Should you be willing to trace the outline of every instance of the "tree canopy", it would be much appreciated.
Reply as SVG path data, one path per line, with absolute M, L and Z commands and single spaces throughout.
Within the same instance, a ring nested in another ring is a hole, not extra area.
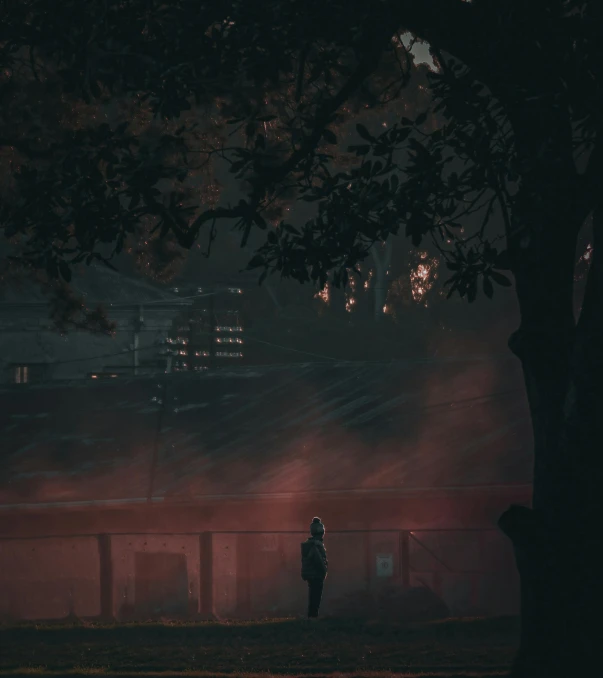
M 451 289 L 474 299 L 479 281 L 489 297 L 495 284 L 510 285 L 502 271 L 511 267 L 501 231 L 487 231 L 502 224 L 509 235 L 523 175 L 543 170 L 564 172 L 571 160 L 591 154 L 588 172 L 572 171 L 584 216 L 591 210 L 598 165 L 594 148 L 601 100 L 598 4 L 573 2 L 506 3 L 442 1 L 357 3 L 234 2 L 63 2 L 58 8 L 45 0 L 4 2 L 0 44 L 0 144 L 5 182 L 0 218 L 4 233 L 17 249 L 16 259 L 69 281 L 71 265 L 134 249 L 133 236 L 147 243 L 148 265 L 158 267 L 198 241 L 209 250 L 220 228 L 237 228 L 245 245 L 253 230 L 265 231 L 265 238 L 249 265 L 322 286 L 331 274 L 337 286 L 368 254 L 372 245 L 402 231 L 418 246 L 428 237 L 452 270 Z M 517 144 L 516 119 L 527 103 L 541 126 L 550 125 L 555 141 L 529 157 Z M 236 204 L 225 204 L 215 177 L 215 160 L 226 163 L 239 186 Z M 416 66 L 409 51 L 408 35 L 428 40 L 437 69 Z M 298 223 L 286 207 L 308 201 L 309 216 Z

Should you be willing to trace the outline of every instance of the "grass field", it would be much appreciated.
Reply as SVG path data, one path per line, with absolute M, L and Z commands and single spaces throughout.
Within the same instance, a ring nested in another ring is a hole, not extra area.
M 384 678 L 391 676 L 422 676 L 434 678 L 463 677 L 487 678 L 506 675 L 518 642 L 519 624 L 516 618 L 479 619 L 472 618 L 404 625 L 391 622 L 325 619 L 310 625 L 305 620 L 277 619 L 249 622 L 161 623 L 127 624 L 25 624 L 0 627 L 0 675 L 105 675 L 222 676 L 251 678 L 272 675 L 317 678 L 325 677 Z

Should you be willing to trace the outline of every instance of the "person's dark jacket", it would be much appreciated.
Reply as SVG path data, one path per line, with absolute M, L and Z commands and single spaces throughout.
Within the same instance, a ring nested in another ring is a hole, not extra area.
M 310 579 L 322 579 L 326 578 L 328 569 L 328 562 L 325 548 L 321 539 L 311 537 L 301 544 L 302 567 L 301 572 L 302 579 L 306 581 Z

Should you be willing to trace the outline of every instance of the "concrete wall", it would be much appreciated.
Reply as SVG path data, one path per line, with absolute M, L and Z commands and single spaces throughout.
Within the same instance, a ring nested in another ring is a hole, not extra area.
M 98 541 L 95 537 L 78 538 L 30 539 L 0 541 L 0 616 L 15 619 L 56 619 L 74 615 L 78 617 L 94 617 L 100 615 L 100 573 Z
M 0 617 L 14 619 L 57 619 L 73 616 L 83 618 L 106 616 L 119 619 L 182 618 L 283 616 L 304 614 L 307 588 L 300 578 L 300 544 L 305 535 L 268 533 L 207 533 L 182 535 L 152 534 L 87 536 L 67 538 L 7 539 L 0 541 Z M 429 587 L 445 601 L 452 615 L 497 615 L 518 613 L 518 581 L 510 550 L 502 535 L 492 532 L 425 532 L 404 535 L 398 532 L 327 533 L 326 543 L 330 566 L 323 602 L 324 613 L 349 613 L 349 601 L 364 596 L 375 597 L 402 589 L 406 584 Z M 403 559 L 402 539 L 408 539 L 408 562 Z
M 519 580 L 514 566 L 512 551 L 504 536 L 494 531 L 482 532 L 453 531 L 449 532 L 417 532 L 409 536 L 408 561 L 402 559 L 400 532 L 327 533 L 325 541 L 329 560 L 329 576 L 325 585 L 323 603 L 325 613 L 345 614 L 353 612 L 354 606 L 361 608 L 363 600 L 377 600 L 403 590 L 404 586 L 427 586 L 444 601 L 453 616 L 518 614 L 519 610 Z M 215 600 L 215 613 L 224 617 L 232 610 L 243 616 L 265 615 L 276 616 L 304 613 L 306 602 L 306 589 L 300 577 L 300 545 L 303 535 L 242 535 L 238 537 L 239 549 L 243 540 L 247 542 L 244 547 L 247 554 L 244 559 L 238 558 L 239 568 L 236 578 L 238 585 L 238 605 L 225 606 L 223 598 Z M 214 562 L 215 576 L 220 577 L 219 564 Z
M 222 617 L 233 617 L 237 612 L 237 548 L 238 540 L 234 534 L 216 534 L 212 536 L 213 556 L 212 569 L 213 579 L 213 597 L 211 612 Z
M 113 535 L 111 539 L 111 548 L 113 595 L 113 614 L 120 619 L 135 618 L 149 614 L 153 616 L 180 617 L 194 616 L 199 612 L 200 588 L 200 557 L 198 536 L 143 535 Z M 160 562 L 156 563 L 155 570 L 164 569 L 153 573 L 153 564 L 149 563 L 151 579 L 150 587 L 155 593 L 150 611 L 137 590 L 136 554 L 168 554 L 174 556 L 184 556 L 186 569 L 186 588 L 184 592 L 175 589 L 161 590 L 167 583 L 164 578 L 166 563 L 169 574 L 170 561 L 173 568 L 177 561 L 167 558 L 163 568 Z M 182 601 L 183 595 L 187 595 L 187 601 Z
M 335 610 L 343 598 L 356 592 L 378 594 L 392 586 L 427 585 L 442 596 L 453 614 L 511 614 L 519 612 L 519 584 L 510 543 L 495 527 L 497 516 L 510 503 L 523 503 L 519 492 L 484 496 L 469 492 L 459 497 L 444 496 L 393 498 L 302 499 L 295 501 L 216 501 L 186 505 L 156 504 L 110 508 L 89 507 L 2 512 L 0 522 L 0 616 L 65 617 L 71 609 L 78 616 L 112 615 L 124 619 L 154 610 L 159 617 L 173 615 L 205 618 L 213 613 L 221 617 L 297 614 L 304 611 L 306 591 L 300 576 L 300 546 L 311 515 L 320 514 L 326 525 L 330 572 L 324 598 L 325 612 Z M 378 556 L 391 559 L 392 577 L 377 576 Z M 400 531 L 412 531 L 405 542 L 411 568 L 404 571 Z M 236 533 L 243 526 L 247 531 L 274 530 L 263 534 Z M 356 534 L 340 532 L 358 529 Z

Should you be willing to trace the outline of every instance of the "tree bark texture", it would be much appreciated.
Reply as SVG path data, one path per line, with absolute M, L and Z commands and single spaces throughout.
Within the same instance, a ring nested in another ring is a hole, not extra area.
M 600 264 L 602 223 L 600 210 L 595 211 L 594 251 L 579 323 L 575 323 L 572 300 L 576 239 L 585 217 L 578 207 L 571 174 L 559 162 L 554 164 L 540 148 L 521 147 L 522 137 L 518 135 L 519 148 L 534 157 L 538 151 L 544 163 L 532 163 L 533 171 L 525 175 L 517 202 L 516 219 L 508 238 L 522 322 L 508 344 L 521 361 L 533 423 L 534 443 L 534 484 L 532 508 L 513 506 L 500 518 L 499 526 L 512 540 L 521 581 L 521 603 L 522 623 L 521 644 L 512 673 L 515 678 L 564 678 L 603 675 L 603 526 L 603 277 Z

